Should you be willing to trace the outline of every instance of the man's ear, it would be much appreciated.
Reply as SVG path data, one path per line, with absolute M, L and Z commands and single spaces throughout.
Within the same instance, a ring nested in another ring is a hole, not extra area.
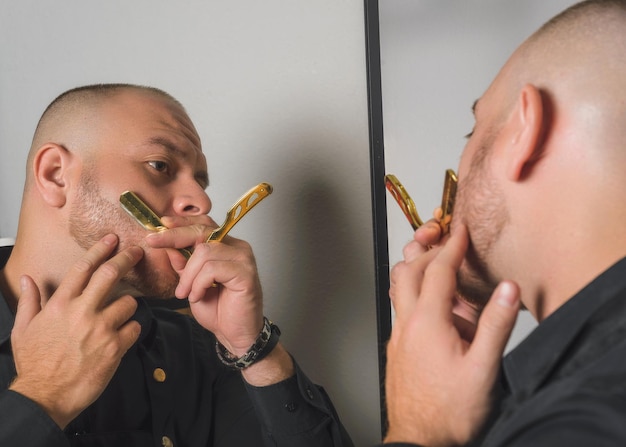
M 510 123 L 513 136 L 511 142 L 511 150 L 508 155 L 507 170 L 508 178 L 515 181 L 522 179 L 528 174 L 528 169 L 532 168 L 534 162 L 541 156 L 545 126 L 544 116 L 545 108 L 541 92 L 534 85 L 526 84 L 521 91 L 511 116 Z
M 41 196 L 45 202 L 54 207 L 61 207 L 65 205 L 67 198 L 67 188 L 69 180 L 68 175 L 68 169 L 71 163 L 72 155 L 68 150 L 59 144 L 47 143 L 39 148 L 33 160 L 33 170 L 34 182 L 39 191 Z

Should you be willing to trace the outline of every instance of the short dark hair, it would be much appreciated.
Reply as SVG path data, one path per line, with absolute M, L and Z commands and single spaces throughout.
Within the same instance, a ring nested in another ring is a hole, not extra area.
M 76 87 L 66 91 L 57 96 L 45 109 L 41 116 L 37 128 L 48 113 L 58 107 L 62 104 L 75 99 L 84 98 L 91 96 L 95 98 L 106 98 L 125 90 L 136 90 L 150 92 L 162 97 L 176 104 L 184 109 L 181 103 L 175 98 L 168 93 L 160 89 L 154 87 L 142 85 L 126 83 L 100 83 L 98 84 L 93 84 Z

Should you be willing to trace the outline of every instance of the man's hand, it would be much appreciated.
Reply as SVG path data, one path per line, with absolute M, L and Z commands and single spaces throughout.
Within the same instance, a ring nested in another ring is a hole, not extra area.
M 150 234 L 146 239 L 148 244 L 154 248 L 179 248 L 193 245 L 193 254 L 185 264 L 182 254 L 169 249 L 170 262 L 181 278 L 175 293 L 177 298 L 188 298 L 193 316 L 204 327 L 214 333 L 220 342 L 235 356 L 243 356 L 255 341 L 263 326 L 263 311 L 262 292 L 255 260 L 251 247 L 247 242 L 227 236 L 220 242 L 204 242 L 216 225 L 208 216 L 194 217 L 163 217 L 163 223 L 171 229 L 162 232 Z M 293 366 L 289 355 L 279 344 L 268 357 L 244 370 L 245 377 L 251 384 L 259 386 L 277 382 L 293 374 Z M 263 364 L 266 368 L 259 368 Z
M 465 227 L 459 225 L 444 245 L 428 250 L 415 239 L 404 249 L 405 260 L 392 269 L 390 294 L 397 314 L 387 352 L 386 391 L 389 427 L 385 442 L 411 442 L 426 446 L 444 446 L 464 444 L 477 433 L 489 413 L 491 392 L 498 373 L 502 354 L 514 324 L 519 307 L 519 289 L 513 282 L 503 282 L 497 287 L 480 317 L 475 335 L 472 341 L 458 327 L 455 321 L 456 274 L 460 267 L 467 249 L 468 237 Z
M 40 290 L 31 277 L 24 276 L 20 279 L 21 291 L 11 340 L 17 376 L 9 388 L 24 395 L 39 404 L 62 429 L 102 393 L 119 365 L 122 357 L 138 338 L 141 328 L 137 322 L 129 320 L 135 312 L 137 304 L 134 298 L 127 295 L 108 303 L 110 293 L 118 281 L 143 257 L 143 250 L 138 247 L 129 248 L 108 259 L 117 244 L 117 237 L 109 234 L 92 247 L 72 268 L 46 303 L 41 302 Z
M 440 221 L 440 217 L 442 213 L 441 208 L 437 208 L 434 213 L 434 218 L 426 222 L 418 229 L 414 233 L 413 240 L 404 247 L 403 251 L 404 259 L 414 259 L 424 254 L 432 248 L 443 244 L 448 236 L 444 237 Z M 477 324 L 481 309 L 480 309 L 464 300 L 457 294 L 454 298 L 453 310 L 455 325 L 464 339 L 468 341 L 472 340 L 475 334 Z

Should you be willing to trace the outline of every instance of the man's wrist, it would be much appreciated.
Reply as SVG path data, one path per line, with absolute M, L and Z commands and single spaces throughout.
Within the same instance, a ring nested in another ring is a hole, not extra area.
M 291 377 L 295 374 L 293 359 L 282 345 L 279 342 L 276 347 L 262 360 L 243 370 L 242 373 L 245 381 L 250 385 L 258 387 L 267 386 L 280 382 Z
M 60 429 L 64 429 L 74 417 L 68 413 L 61 410 L 55 403 L 61 400 L 57 399 L 46 397 L 41 393 L 37 393 L 35 387 L 23 383 L 16 378 L 13 383 L 9 386 L 8 390 L 18 394 L 29 400 L 35 404 L 49 416 L 51 420 L 58 425 Z
M 263 319 L 263 326 L 259 334 L 254 342 L 248 350 L 243 355 L 238 357 L 233 354 L 223 345 L 217 340 L 215 344 L 216 352 L 219 359 L 223 364 L 233 369 L 242 370 L 249 367 L 255 363 L 261 360 L 265 357 L 274 349 L 277 344 L 281 334 L 280 329 L 265 317 Z

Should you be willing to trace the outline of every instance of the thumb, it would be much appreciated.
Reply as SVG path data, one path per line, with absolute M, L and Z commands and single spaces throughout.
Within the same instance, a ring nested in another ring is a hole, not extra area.
M 503 353 L 516 321 L 520 306 L 520 292 L 519 287 L 516 283 L 509 281 L 503 281 L 497 286 L 482 313 L 479 320 L 476 335 L 470 349 L 470 354 L 484 367 L 484 371 L 497 371 Z
M 41 310 L 41 301 L 40 292 L 37 286 L 31 277 L 25 275 L 20 278 L 20 296 L 18 300 L 17 310 L 13 330 L 13 337 L 21 335 L 32 320 Z

